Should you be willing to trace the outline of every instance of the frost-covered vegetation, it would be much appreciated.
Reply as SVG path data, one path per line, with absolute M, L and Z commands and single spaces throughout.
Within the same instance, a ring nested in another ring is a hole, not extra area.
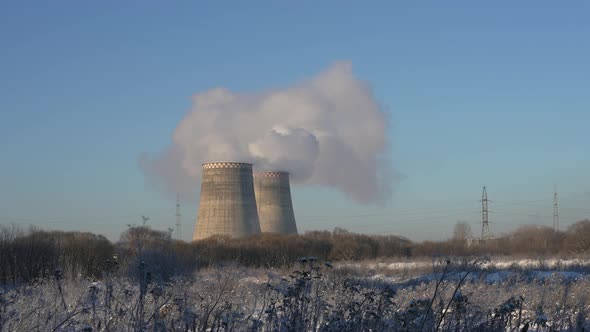
M 0 229 L 0 331 L 473 331 L 535 330 L 544 331 L 587 331 L 590 327 L 590 265 L 587 232 L 590 221 L 581 221 L 565 232 L 549 232 L 545 242 L 521 244 L 517 242 L 532 233 L 520 230 L 499 240 L 472 248 L 455 239 L 437 243 L 416 243 L 394 236 L 369 236 L 341 231 L 308 233 L 301 236 L 283 236 L 269 235 L 237 240 L 217 238 L 191 243 L 172 240 L 169 234 L 144 227 L 131 227 L 115 245 L 103 237 L 89 233 L 29 231 L 6 227 Z M 539 254 L 541 248 L 560 247 L 553 255 Z M 514 250 L 511 255 L 504 254 L 506 247 L 498 248 L 498 243 Z M 533 228 L 544 235 L 546 229 Z M 490 257 L 482 254 L 486 250 L 494 255 Z
M 0 297 L 0 331 L 369 331 L 435 331 L 472 331 L 534 330 L 549 331 L 582 331 L 590 329 L 590 278 L 584 274 L 570 276 L 550 272 L 545 278 L 525 277 L 510 277 L 487 280 L 483 275 L 500 272 L 488 269 L 479 259 L 435 261 L 434 269 L 428 278 L 390 279 L 373 277 L 361 270 L 320 261 L 312 257 L 301 259 L 292 270 L 256 269 L 233 266 L 203 269 L 192 274 L 165 280 L 151 272 L 156 269 L 139 260 L 134 276 L 121 277 L 114 262 L 101 280 L 84 278 L 68 279 L 58 270 L 51 278 L 3 290 Z

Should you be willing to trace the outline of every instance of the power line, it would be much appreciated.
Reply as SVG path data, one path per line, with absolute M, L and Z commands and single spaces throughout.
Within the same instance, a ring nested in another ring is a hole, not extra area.
M 547 218 L 548 218 L 552 215 L 546 214 L 531 213 L 521 212 L 514 212 L 494 211 L 494 214 L 497 214 L 506 216 L 525 217 L 529 217 L 542 218 L 540 217 Z
M 419 223 L 423 221 L 435 221 L 439 223 L 443 219 L 448 218 L 463 217 L 467 214 L 462 212 L 458 213 L 447 214 L 432 216 L 417 216 L 413 218 L 409 219 L 403 219 L 404 222 L 412 223 Z M 391 225 L 391 219 L 385 219 L 383 220 L 376 220 L 373 222 L 354 225 L 354 227 L 367 227 L 372 226 Z M 308 225 L 316 224 L 318 220 L 303 222 L 300 224 L 310 224 Z M 470 214 L 474 215 L 479 213 L 478 211 L 474 211 Z M 346 227 L 353 226 L 345 223 L 340 223 L 348 225 Z M 325 221 L 330 221 L 327 219 L 319 219 Z
M 514 206 L 533 207 L 537 207 L 546 206 L 546 204 L 551 200 L 547 199 L 546 199 L 541 200 L 521 201 L 506 202 L 500 201 L 494 201 L 494 206 Z
M 0 219 L 9 219 L 23 221 L 41 222 L 54 223 L 60 223 L 77 222 L 86 220 L 97 219 L 110 219 L 114 220 L 125 219 L 137 218 L 140 214 L 131 214 L 127 215 L 108 215 L 104 216 L 98 215 L 91 216 L 87 215 L 78 217 L 74 216 L 63 217 L 59 217 L 51 216 L 53 217 L 33 218 L 20 217 L 8 216 L 0 216 Z M 167 214 L 160 212 L 155 213 L 149 213 L 150 216 L 164 216 Z
M 472 208 L 464 208 L 448 209 L 426 208 L 418 209 L 394 211 L 385 213 L 371 214 L 342 215 L 311 215 L 297 216 L 300 218 L 353 218 L 376 217 L 405 217 L 420 216 L 436 214 L 448 212 L 458 212 L 463 211 L 470 212 L 475 210 Z

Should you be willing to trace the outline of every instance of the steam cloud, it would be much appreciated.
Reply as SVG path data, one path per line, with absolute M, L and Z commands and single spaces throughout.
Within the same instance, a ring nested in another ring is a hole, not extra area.
M 391 194 L 392 177 L 388 160 L 384 155 L 388 146 L 386 117 L 373 97 L 370 87 L 364 82 L 354 78 L 350 62 L 337 62 L 314 78 L 288 88 L 268 91 L 261 93 L 235 93 L 223 88 L 217 88 L 194 95 L 192 108 L 174 131 L 172 144 L 165 150 L 156 154 L 143 153 L 139 159 L 139 164 L 147 179 L 165 191 L 193 196 L 199 189 L 202 163 L 213 161 L 237 161 L 254 163 L 255 170 L 283 170 L 291 172 L 292 183 L 297 183 L 332 187 L 345 193 L 359 203 L 383 203 Z

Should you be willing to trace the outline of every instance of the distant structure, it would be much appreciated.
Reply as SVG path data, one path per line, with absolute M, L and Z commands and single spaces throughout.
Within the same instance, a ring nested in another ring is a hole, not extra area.
M 553 206 L 554 210 L 553 219 L 553 227 L 554 231 L 559 231 L 559 224 L 558 197 L 556 187 L 556 185 L 555 184 L 554 191 L 554 201 Z
M 270 171 L 266 172 L 254 172 L 254 186 L 261 231 L 265 233 L 293 234 L 297 234 L 297 230 L 291 196 L 289 177 L 289 173 L 282 171 Z
M 482 224 L 481 241 L 485 241 L 490 239 L 489 219 L 488 216 L 489 211 L 488 208 L 488 204 L 489 200 L 488 200 L 486 187 L 484 185 L 483 190 L 481 203 L 482 201 Z
M 177 194 L 176 205 L 176 211 L 175 215 L 176 219 L 176 238 L 179 240 L 181 240 L 181 220 L 180 205 L 179 194 Z
M 254 191 L 252 164 L 235 162 L 211 162 L 202 165 L 202 182 L 199 209 L 193 236 L 193 240 L 200 240 L 215 235 L 223 235 L 231 237 L 238 237 L 261 233 Z

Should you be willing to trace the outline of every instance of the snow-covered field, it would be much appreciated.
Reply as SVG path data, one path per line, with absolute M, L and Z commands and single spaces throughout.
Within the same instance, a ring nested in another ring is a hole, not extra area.
M 465 259 L 459 259 L 454 262 L 463 262 L 468 263 L 474 260 L 479 261 L 479 266 L 483 269 L 534 269 L 553 270 L 574 269 L 585 268 L 590 269 L 590 259 L 560 259 L 556 258 L 544 259 L 518 259 L 496 258 L 472 258 L 465 261 Z M 431 260 L 406 260 L 386 262 L 360 262 L 340 264 L 343 267 L 351 267 L 367 269 L 384 269 L 397 272 L 411 270 L 430 269 L 446 265 L 446 258 L 439 258 Z
M 471 270 L 467 279 L 476 280 L 488 283 L 522 280 L 542 280 L 552 277 L 559 277 L 569 280 L 588 278 L 590 274 L 590 259 L 536 259 L 477 258 L 465 259 L 439 258 L 428 261 L 411 260 L 382 262 L 359 262 L 338 264 L 337 268 L 353 271 L 359 271 L 368 276 L 369 279 L 387 281 L 392 283 L 430 281 L 437 279 L 443 271 L 447 268 L 446 278 L 460 278 L 462 272 L 467 269 Z M 474 262 L 476 266 L 470 267 Z
M 331 265 L 308 257 L 290 271 L 252 269 L 233 267 L 201 270 L 190 276 L 164 282 L 146 272 L 138 280 L 114 275 L 100 280 L 65 280 L 61 278 L 0 290 L 0 331 L 255 331 L 324 331 L 467 330 L 497 331 L 513 329 L 579 331 L 590 328 L 590 295 L 589 260 L 455 260 L 371 262 Z

